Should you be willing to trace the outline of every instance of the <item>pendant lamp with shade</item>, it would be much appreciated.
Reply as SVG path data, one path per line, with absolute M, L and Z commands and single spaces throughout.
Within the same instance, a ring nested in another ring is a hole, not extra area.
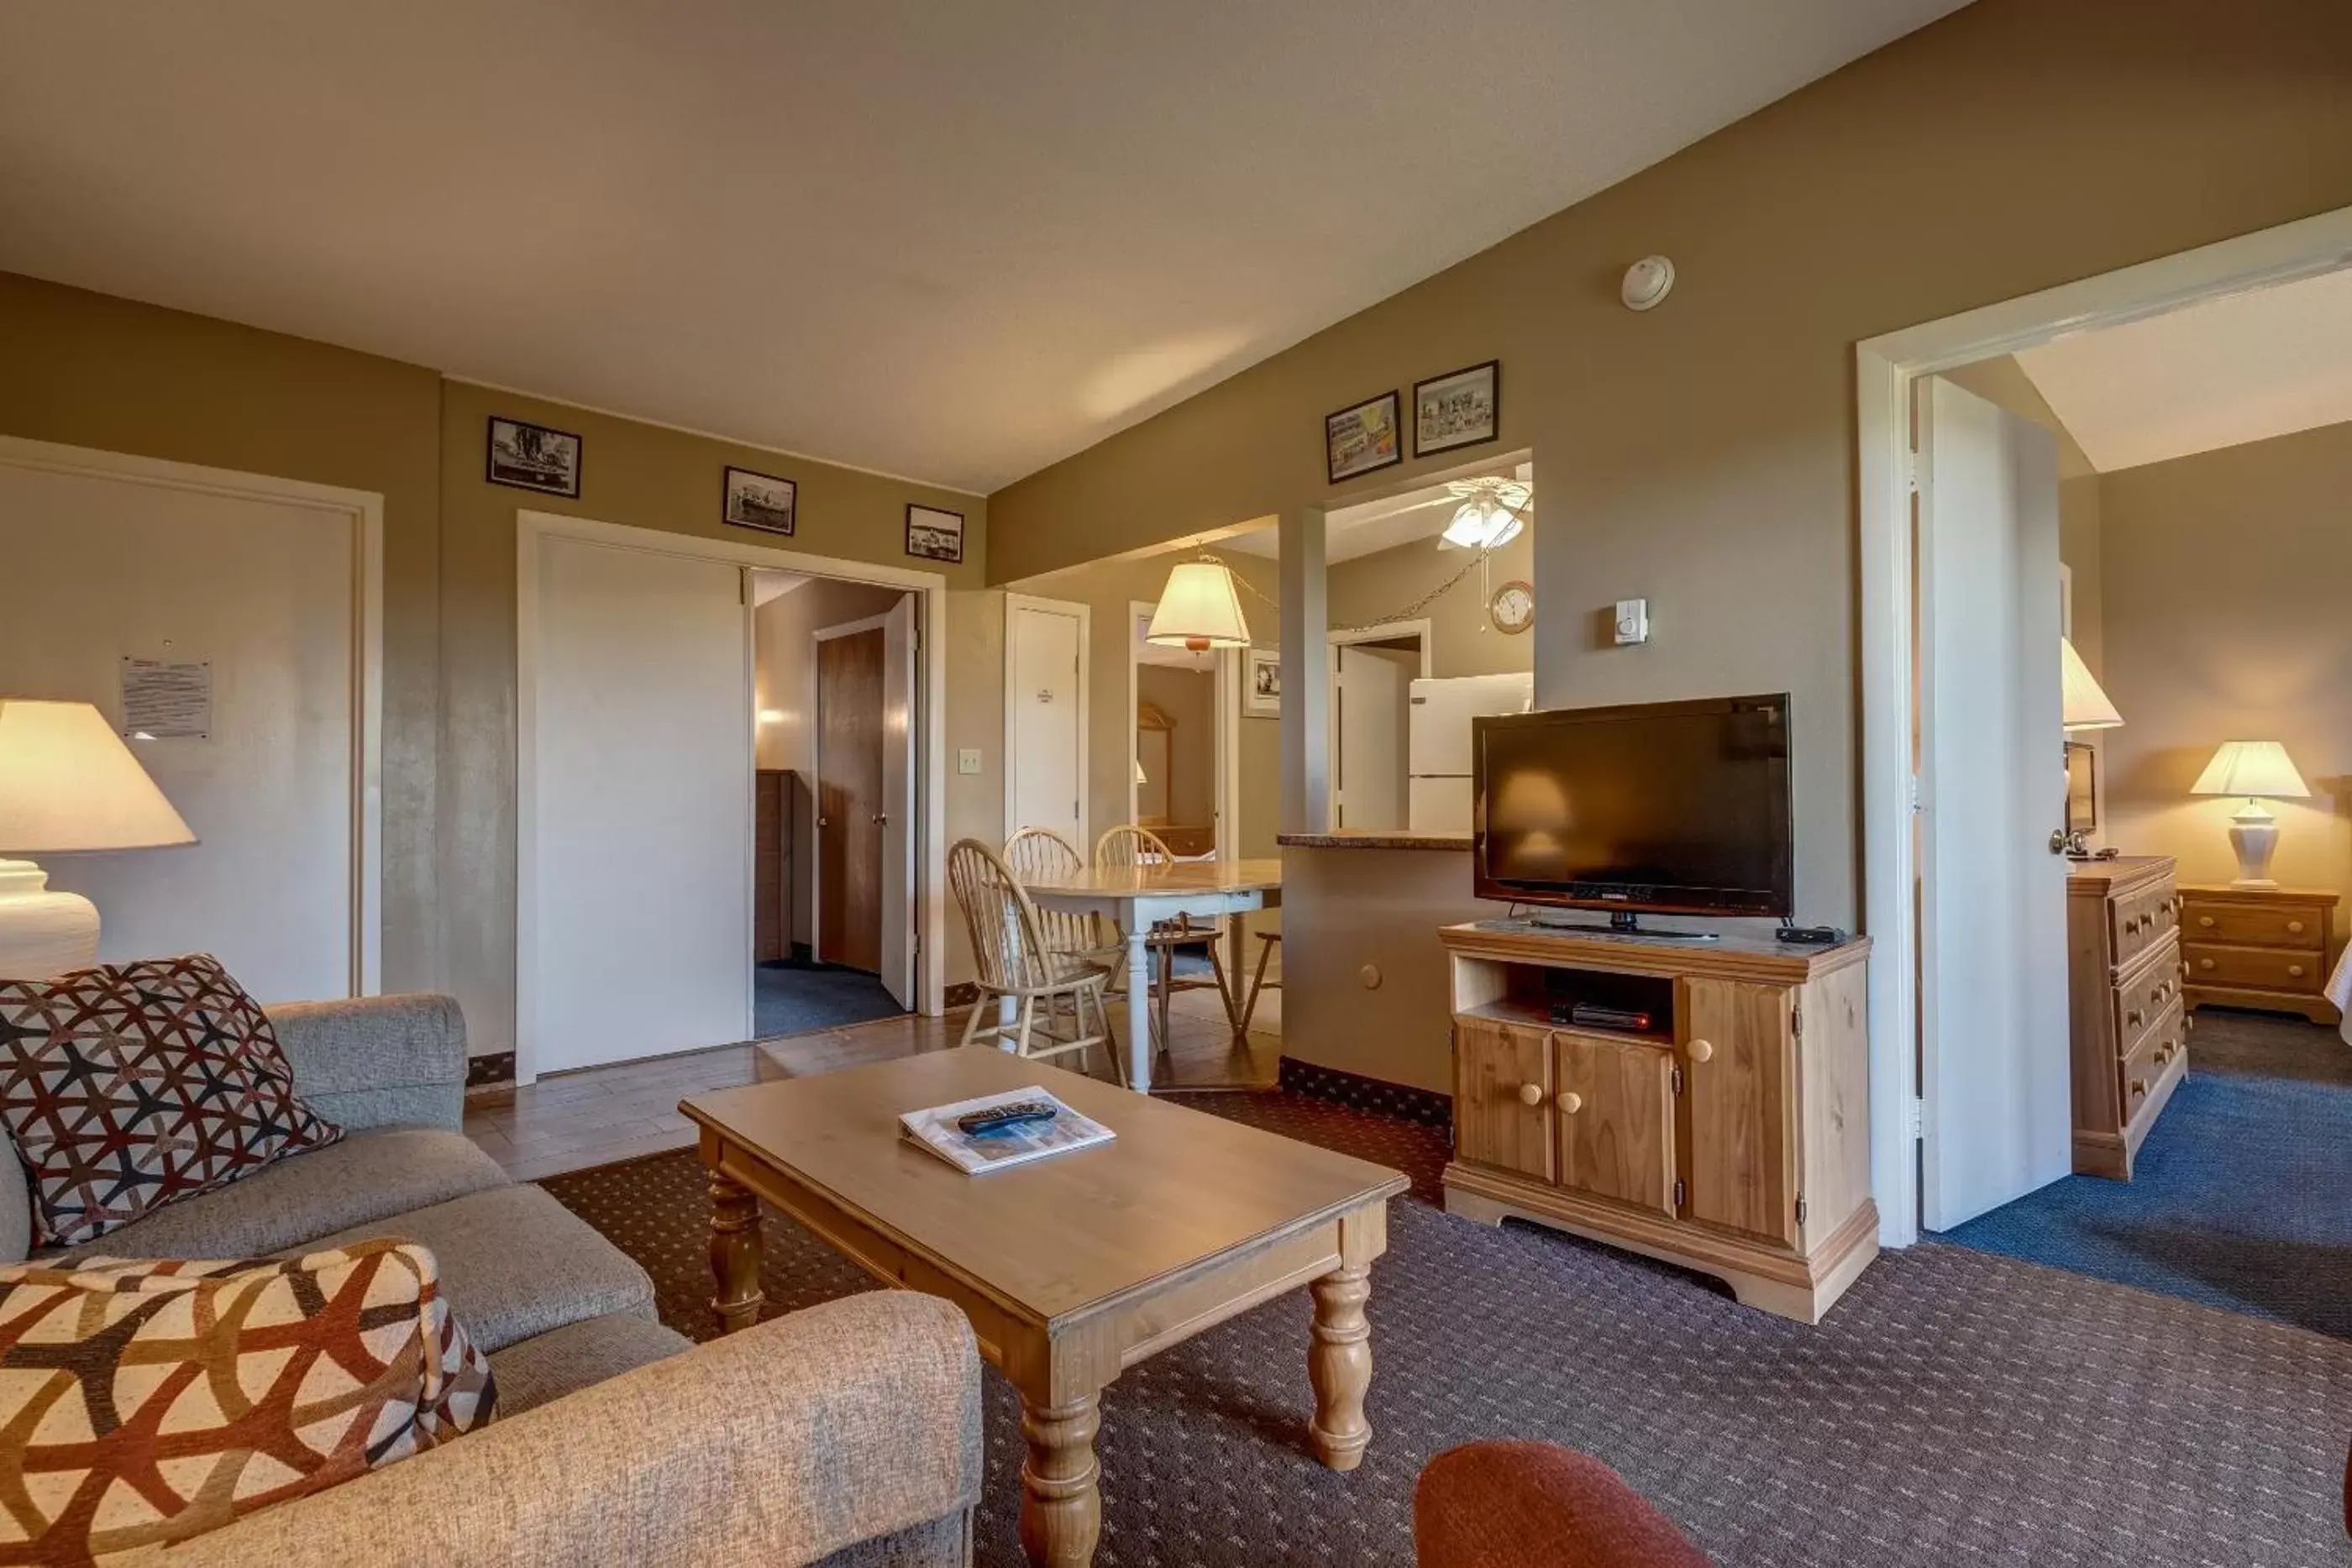
M 1152 645 L 1181 647 L 1195 653 L 1250 646 L 1250 633 L 1230 568 L 1215 558 L 1204 555 L 1200 560 L 1181 562 L 1171 570 L 1145 636 Z

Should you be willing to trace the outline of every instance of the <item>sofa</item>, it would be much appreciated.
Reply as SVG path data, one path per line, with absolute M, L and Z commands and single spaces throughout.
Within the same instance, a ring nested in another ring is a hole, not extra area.
M 267 1009 L 301 1096 L 346 1132 L 339 1143 L 279 1161 L 222 1189 L 177 1201 L 80 1248 L 35 1257 L 256 1259 L 390 1235 L 421 1243 L 436 1255 L 445 1299 L 492 1366 L 499 1412 L 490 1425 L 403 1461 L 146 1555 L 174 1568 L 338 1561 L 383 1565 L 813 1563 L 836 1568 L 967 1564 L 982 1461 L 978 1360 L 968 1322 L 950 1304 L 909 1291 L 873 1291 L 778 1318 L 699 1347 L 658 1322 L 646 1271 L 538 1186 L 517 1184 L 461 1133 L 467 1055 L 463 1019 L 450 998 L 404 996 Z M 22 1164 L 0 1158 L 0 1255 L 23 1261 L 34 1232 Z

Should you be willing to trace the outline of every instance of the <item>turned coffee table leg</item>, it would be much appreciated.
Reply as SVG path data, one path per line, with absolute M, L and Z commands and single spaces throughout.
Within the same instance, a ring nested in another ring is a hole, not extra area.
M 759 1202 L 752 1194 L 730 1179 L 712 1170 L 707 1186 L 712 1207 L 709 1260 L 718 1291 L 709 1304 L 722 1320 L 722 1333 L 732 1333 L 756 1323 L 764 1298 L 760 1283 L 761 1254 Z
M 1310 1283 L 1315 1310 L 1308 1366 L 1317 1406 L 1309 1432 L 1318 1458 L 1330 1469 L 1347 1470 L 1358 1467 L 1370 1437 L 1370 1428 L 1363 1409 L 1371 1375 L 1370 1328 L 1363 1310 L 1370 1294 L 1368 1266 L 1340 1267 Z
M 1023 1467 L 1019 1532 L 1028 1563 L 1042 1568 L 1085 1568 L 1093 1559 L 1100 1531 L 1099 1468 L 1093 1445 L 1099 1426 L 1098 1396 L 1089 1394 L 1056 1406 L 1037 1406 L 1024 1397 L 1021 1425 L 1027 1450 Z

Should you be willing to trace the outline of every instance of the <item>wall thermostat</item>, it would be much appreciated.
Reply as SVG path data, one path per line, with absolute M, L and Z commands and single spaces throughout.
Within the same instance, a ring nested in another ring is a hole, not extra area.
M 1616 601 L 1614 609 L 1614 643 L 1619 645 L 1631 645 L 1645 643 L 1650 636 L 1646 599 L 1628 599 Z

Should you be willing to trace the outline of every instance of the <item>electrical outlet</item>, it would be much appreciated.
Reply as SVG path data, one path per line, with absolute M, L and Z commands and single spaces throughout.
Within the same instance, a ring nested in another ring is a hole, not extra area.
M 978 775 L 982 770 L 982 752 L 980 748 L 965 747 L 958 751 L 957 772 L 961 775 Z

